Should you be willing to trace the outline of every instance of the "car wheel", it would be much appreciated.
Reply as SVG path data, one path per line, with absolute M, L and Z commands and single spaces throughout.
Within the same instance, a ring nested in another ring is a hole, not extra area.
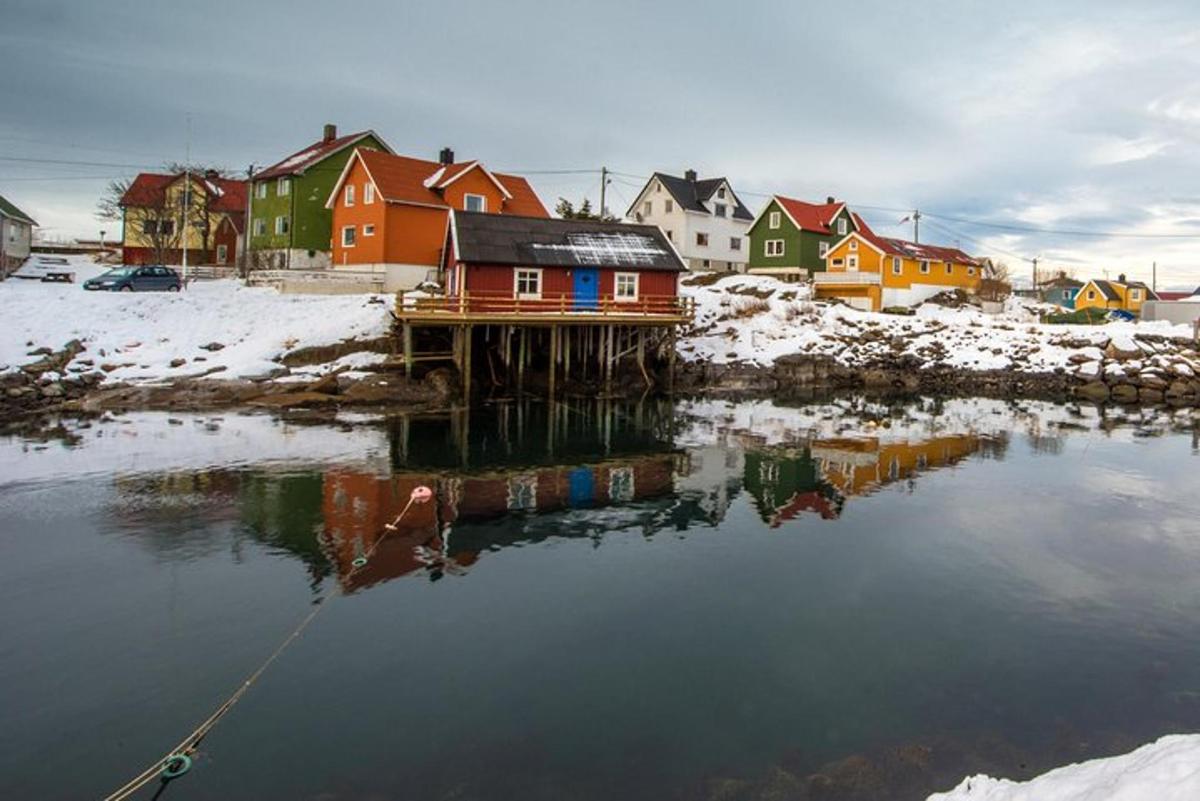
M 171 292 L 179 292 L 181 287 L 177 284 L 168 287 L 168 291 Z
M 121 293 L 122 292 L 129 292 L 133 291 L 133 289 L 131 285 L 125 285 L 120 288 Z

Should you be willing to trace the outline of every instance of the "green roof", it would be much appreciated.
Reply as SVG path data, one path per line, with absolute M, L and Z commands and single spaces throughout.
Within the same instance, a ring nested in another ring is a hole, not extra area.
M 25 222 L 36 227 L 38 223 L 2 196 L 0 196 L 0 216 L 4 216 Z

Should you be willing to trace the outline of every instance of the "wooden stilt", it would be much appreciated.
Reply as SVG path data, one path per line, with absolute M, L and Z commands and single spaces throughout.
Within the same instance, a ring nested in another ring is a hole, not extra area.
M 549 331 L 550 345 L 549 374 L 549 397 L 552 403 L 555 399 L 556 381 L 556 375 L 558 367 L 559 349 L 559 330 L 557 326 L 552 326 Z
M 472 326 L 464 326 L 463 385 L 463 391 L 464 401 L 469 409 L 471 400 L 471 379 L 472 367 L 471 360 L 473 347 L 472 346 Z
M 406 377 L 411 379 L 413 370 L 413 333 L 411 324 L 405 323 L 403 326 L 403 351 Z
M 527 347 L 527 329 L 523 327 L 518 330 L 519 342 L 519 349 L 517 363 L 517 383 L 518 395 L 523 394 L 524 376 L 526 363 Z
M 572 328 L 568 327 L 565 331 L 563 370 L 563 376 L 564 382 L 569 382 L 570 378 L 571 356 L 571 348 L 572 336 L 574 332 Z
M 676 330 L 674 326 L 670 327 L 667 343 L 668 347 L 668 394 L 674 395 L 675 379 L 675 372 L 677 356 L 676 343 Z

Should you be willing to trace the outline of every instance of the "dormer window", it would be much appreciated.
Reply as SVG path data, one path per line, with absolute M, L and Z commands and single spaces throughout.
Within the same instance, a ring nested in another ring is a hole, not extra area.
M 476 194 L 464 194 L 464 210 L 471 212 L 487 212 L 487 199 L 485 196 Z
M 727 206 L 724 204 L 718 203 L 714 205 L 714 212 L 715 216 L 720 217 L 727 217 Z
M 848 227 L 847 221 L 844 217 L 838 220 L 837 227 L 838 235 L 842 236 L 846 235 Z
M 769 215 L 769 228 L 774 229 L 780 228 L 781 222 L 781 213 L 778 211 L 772 211 Z
M 725 187 L 720 187 L 717 191 L 717 197 L 720 199 L 725 199 L 726 195 L 726 191 Z

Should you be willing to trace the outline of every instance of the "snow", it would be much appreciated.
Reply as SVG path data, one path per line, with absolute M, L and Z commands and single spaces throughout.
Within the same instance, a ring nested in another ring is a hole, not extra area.
M 1010 298 L 1001 314 L 988 315 L 973 307 L 949 308 L 930 303 L 919 305 L 912 316 L 864 312 L 843 305 L 811 301 L 807 286 L 784 283 L 771 276 L 732 275 L 706 286 L 689 285 L 684 278 L 681 293 L 695 300 L 696 314 L 693 330 L 679 342 L 680 356 L 686 360 L 768 366 L 781 356 L 799 353 L 828 356 L 845 365 L 860 365 L 885 356 L 915 355 L 926 364 L 973 370 L 1004 369 L 1033 372 L 1077 369 L 1070 356 L 1081 353 L 1097 364 L 1110 340 L 1121 350 L 1139 352 L 1147 344 L 1134 335 L 1154 334 L 1169 337 L 1191 337 L 1191 327 L 1164 322 L 1115 322 L 1097 326 L 1039 324 L 1040 305 L 1022 298 Z M 1088 363 L 1086 370 L 1094 375 L 1097 365 Z
M 117 367 L 109 373 L 109 381 L 154 382 L 195 375 L 218 368 L 212 378 L 245 378 L 280 369 L 276 358 L 295 348 L 327 345 L 351 338 L 372 338 L 386 335 L 390 325 L 388 298 L 369 295 L 314 296 L 281 294 L 270 288 L 246 287 L 234 279 L 194 282 L 184 292 L 120 293 L 83 291 L 81 282 L 104 271 L 85 257 L 70 257 L 77 283 L 69 284 L 11 279 L 0 283 L 0 317 L 5 323 L 5 335 L 0 341 L 0 374 L 35 360 L 28 352 L 40 346 L 57 350 L 73 339 L 80 339 L 87 349 L 77 359 L 92 359 L 94 370 L 105 364 Z M 362 367 L 372 362 L 351 360 L 347 367 Z M 200 347 L 215 342 L 225 347 L 210 351 Z M 183 366 L 171 367 L 171 361 L 184 358 Z
M 1128 754 L 1062 767 L 1022 783 L 979 775 L 968 778 L 952 791 L 931 795 L 927 801 L 1194 801 L 1200 797 L 1200 735 L 1171 735 L 1141 747 Z

